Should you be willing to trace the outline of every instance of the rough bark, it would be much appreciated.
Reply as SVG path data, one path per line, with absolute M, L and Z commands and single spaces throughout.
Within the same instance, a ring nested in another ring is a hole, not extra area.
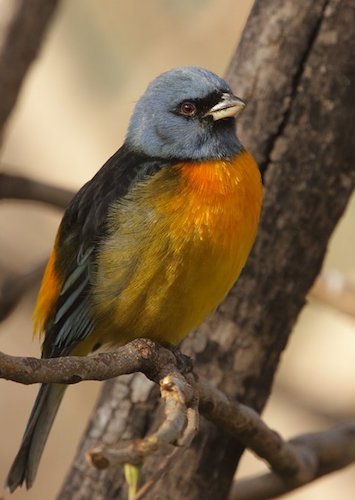
M 31 64 L 37 56 L 46 30 L 59 0 L 15 0 L 7 1 L 1 0 L 0 5 L 0 97 L 0 144 L 2 138 L 4 126 L 14 107 L 24 79 Z
M 279 0 L 257 0 L 247 24 L 238 50 L 227 75 L 237 93 L 243 97 L 249 93 L 251 102 L 241 122 L 240 132 L 244 142 L 257 157 L 265 173 L 265 197 L 262 220 L 256 244 L 248 263 L 238 283 L 213 318 L 185 342 L 184 351 L 194 353 L 197 370 L 230 396 L 261 411 L 269 395 L 275 371 L 295 321 L 305 302 L 305 297 L 321 267 L 330 235 L 342 214 L 355 184 L 355 145 L 352 137 L 355 124 L 355 68 L 354 64 L 355 42 L 353 35 L 355 0 L 338 0 L 286 2 Z M 138 375 L 108 382 L 105 387 L 90 422 L 73 467 L 66 480 L 58 499 L 104 499 L 123 498 L 124 487 L 121 472 L 113 469 L 99 473 L 84 462 L 84 451 L 101 440 L 112 442 L 121 438 L 141 436 L 150 426 L 157 407 L 156 390 Z M 227 497 L 234 471 L 244 448 L 219 429 L 204 421 L 201 430 L 193 443 L 148 496 L 155 499 L 222 499 Z M 148 460 L 142 476 L 147 478 L 156 467 L 161 457 Z

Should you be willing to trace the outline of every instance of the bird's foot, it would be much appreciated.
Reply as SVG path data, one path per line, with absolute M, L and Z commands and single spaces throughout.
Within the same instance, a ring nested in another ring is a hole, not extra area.
M 192 372 L 193 368 L 193 360 L 188 356 L 184 354 L 180 351 L 179 347 L 175 346 L 169 346 L 169 348 L 173 353 L 176 359 L 177 363 L 177 367 L 181 373 L 186 374 Z

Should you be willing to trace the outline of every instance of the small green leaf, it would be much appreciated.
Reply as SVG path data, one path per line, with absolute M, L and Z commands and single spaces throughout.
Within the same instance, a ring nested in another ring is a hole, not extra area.
M 134 500 L 137 492 L 138 481 L 139 481 L 141 467 L 139 466 L 134 465 L 130 464 L 125 464 L 124 467 L 124 473 L 126 481 L 128 485 L 128 500 Z

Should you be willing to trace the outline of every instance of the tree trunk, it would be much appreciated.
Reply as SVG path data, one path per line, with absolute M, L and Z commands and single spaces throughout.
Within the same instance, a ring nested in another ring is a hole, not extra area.
M 353 32 L 355 17 L 355 0 L 335 0 L 287 2 L 280 0 L 257 0 L 249 18 L 239 47 L 228 71 L 228 78 L 238 95 L 249 98 L 250 103 L 241 121 L 240 134 L 242 140 L 256 156 L 265 175 L 265 196 L 262 219 L 257 241 L 247 265 L 239 281 L 212 319 L 203 325 L 184 342 L 183 351 L 194 355 L 196 370 L 230 396 L 246 403 L 261 411 L 270 392 L 275 371 L 295 321 L 305 302 L 306 295 L 321 267 L 330 236 L 345 208 L 355 184 L 355 144 L 353 140 L 355 125 L 355 43 Z M 83 459 L 84 451 L 99 442 L 112 443 L 119 439 L 141 436 L 149 429 L 158 406 L 156 388 L 138 375 L 107 382 L 104 388 L 59 499 L 104 499 L 125 498 L 122 474 L 114 469 L 99 472 L 91 468 Z M 202 421 L 201 430 L 192 445 L 174 465 L 147 497 L 156 499 L 226 499 L 243 447 L 206 421 Z M 162 457 L 153 457 L 144 466 L 143 477 L 148 479 Z

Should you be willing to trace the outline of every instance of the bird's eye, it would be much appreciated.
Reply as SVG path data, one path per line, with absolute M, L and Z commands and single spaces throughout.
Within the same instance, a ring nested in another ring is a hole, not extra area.
M 185 101 L 180 106 L 180 113 L 185 116 L 187 117 L 191 117 L 195 115 L 197 110 L 195 104 L 191 102 Z

